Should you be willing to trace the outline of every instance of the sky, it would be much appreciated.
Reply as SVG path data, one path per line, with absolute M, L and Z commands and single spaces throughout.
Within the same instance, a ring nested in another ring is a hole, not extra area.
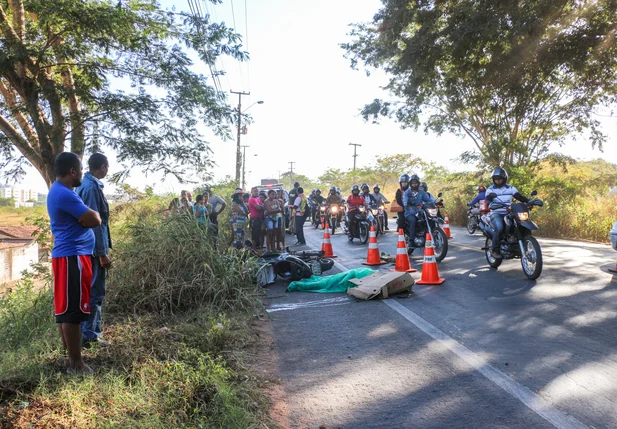
M 223 90 L 251 92 L 241 100 L 243 111 L 247 106 L 255 123 L 248 126 L 248 134 L 241 136 L 242 145 L 250 145 L 246 153 L 246 182 L 249 187 L 264 178 L 275 178 L 289 170 L 290 162 L 294 162 L 293 171 L 316 179 L 328 167 L 347 169 L 353 166 L 353 148 L 349 143 L 358 143 L 358 166 L 370 166 L 376 156 L 409 153 L 455 170 L 473 169 L 473 166 L 457 164 L 455 159 L 460 153 L 474 148 L 472 141 L 449 135 L 425 135 L 423 131 L 403 130 L 393 121 L 384 120 L 378 125 L 364 122 L 358 113 L 362 106 L 376 98 L 388 98 L 388 94 L 380 88 L 388 81 L 383 73 L 373 72 L 369 77 L 361 70 L 352 70 L 339 44 L 348 40 L 349 24 L 369 21 L 382 4 L 377 0 L 316 0 L 309 2 L 290 0 L 225 0 L 219 5 L 207 4 L 213 18 L 235 28 L 243 37 L 245 47 L 251 58 L 247 64 L 227 59 L 216 66 L 227 74 L 220 78 Z M 617 118 L 600 118 L 609 137 L 603 153 L 591 150 L 590 142 L 582 139 L 553 150 L 581 159 L 601 158 L 617 163 Z M 216 164 L 213 172 L 216 180 L 235 175 L 236 141 L 221 141 L 206 131 Z M 126 182 L 140 190 L 150 184 L 158 193 L 177 192 L 188 187 L 169 177 L 163 181 L 159 174 L 145 175 L 135 168 Z M 46 186 L 35 170 L 31 168 L 22 184 L 46 192 Z M 189 12 L 188 0 L 159 0 L 163 7 Z M 118 172 L 112 153 L 110 173 Z M 230 94 L 230 104 L 237 105 L 237 95 Z M 251 105 L 259 100 L 265 103 Z

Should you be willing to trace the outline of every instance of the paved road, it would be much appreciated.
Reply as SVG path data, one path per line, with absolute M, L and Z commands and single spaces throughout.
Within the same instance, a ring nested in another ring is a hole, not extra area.
M 518 261 L 505 261 L 498 271 L 489 269 L 481 251 L 483 240 L 479 233 L 472 237 L 464 229 L 454 228 L 448 256 L 439 266 L 441 276 L 448 280 L 441 286 L 414 286 L 414 293 L 407 298 L 393 298 L 381 301 L 357 301 L 344 294 L 285 293 L 285 285 L 277 284 L 268 290 L 279 372 L 286 394 L 289 412 L 288 428 L 541 428 L 548 427 L 571 428 L 617 428 L 617 278 L 605 270 L 614 267 L 617 253 L 603 245 L 557 240 L 540 239 L 545 258 L 544 272 L 538 281 L 527 281 Z M 345 236 L 337 234 L 331 239 L 338 264 L 333 271 L 360 267 L 366 256 L 367 246 L 348 242 Z M 391 232 L 379 239 L 380 251 L 396 254 L 396 233 Z M 307 244 L 320 249 L 322 231 L 315 231 L 306 224 Z M 411 264 L 419 269 L 423 260 L 417 249 Z

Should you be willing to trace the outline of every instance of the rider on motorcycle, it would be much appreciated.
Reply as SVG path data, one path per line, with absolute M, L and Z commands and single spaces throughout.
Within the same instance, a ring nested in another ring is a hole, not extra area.
M 364 197 L 360 193 L 360 187 L 356 184 L 354 184 L 351 189 L 351 194 L 348 198 L 347 201 L 348 208 L 347 213 L 347 222 L 349 226 L 350 231 L 353 223 L 355 218 L 355 214 L 360 213 L 360 207 L 365 206 L 368 210 L 368 204 Z
M 529 202 L 529 199 L 519 193 L 515 187 L 507 184 L 508 178 L 507 172 L 502 168 L 497 168 L 493 171 L 491 176 L 493 183 L 486 192 L 486 199 L 489 204 L 495 199 L 501 203 L 505 203 L 509 208 L 512 203 L 513 198 L 525 203 Z M 494 258 L 499 259 L 503 258 L 500 252 L 500 234 L 504 231 L 505 227 L 504 217 L 507 213 L 507 207 L 491 210 L 491 221 L 493 226 L 492 237 L 492 244 L 491 251 Z
M 336 188 L 332 185 L 329 190 L 329 193 L 327 198 L 326 199 L 326 204 L 329 205 L 338 204 L 340 201 L 340 196 L 337 195 Z
M 400 207 L 405 207 L 403 201 L 403 196 L 405 192 L 409 187 L 409 175 L 405 174 L 400 176 L 399 183 L 400 186 L 395 195 L 395 199 Z M 397 230 L 404 229 L 404 225 L 405 221 L 404 212 L 399 212 L 397 220 Z
M 312 217 L 313 223 L 317 222 L 319 215 L 320 206 L 324 203 L 325 199 L 321 194 L 320 189 L 315 189 L 311 199 L 309 196 L 309 201 L 311 205 Z
M 420 189 L 420 178 L 414 174 L 409 179 L 410 186 L 404 193 L 403 198 L 405 219 L 409 226 L 409 238 L 412 243 L 415 236 L 415 231 L 418 220 L 416 216 L 419 210 L 418 206 L 421 206 L 423 203 L 432 202 L 427 193 Z
M 426 182 L 421 182 L 420 187 L 420 189 L 424 191 L 429 197 L 431 200 L 431 202 L 436 202 L 436 200 L 434 196 L 428 192 L 428 186 Z
M 361 185 L 362 195 L 366 201 L 369 207 L 373 208 L 376 204 L 376 201 L 373 196 L 370 192 L 370 188 L 369 188 L 368 184 L 365 183 Z
M 468 205 L 470 207 L 474 206 L 474 205 L 479 203 L 481 201 L 486 199 L 486 187 L 481 185 L 477 189 L 478 194 L 476 196 Z
M 378 184 L 375 184 L 373 188 L 374 191 L 372 195 L 377 205 L 378 206 L 382 204 L 388 204 L 389 202 L 384 195 L 380 193 L 380 188 Z M 383 210 L 384 214 L 385 228 L 385 230 L 389 230 L 388 224 L 388 220 L 387 211 Z

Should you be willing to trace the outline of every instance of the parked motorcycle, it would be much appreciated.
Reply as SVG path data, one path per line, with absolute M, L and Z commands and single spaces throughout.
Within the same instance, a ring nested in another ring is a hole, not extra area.
M 280 253 L 275 253 L 265 252 L 258 260 L 261 266 L 256 273 L 256 280 L 259 286 L 264 287 L 275 282 L 277 276 L 286 281 L 295 281 L 311 277 L 311 275 L 320 275 L 324 272 L 329 270 L 334 266 L 334 261 L 328 258 L 324 258 L 325 251 L 291 251 L 287 247 L 286 252 Z
M 543 207 L 543 201 L 539 199 L 531 200 L 527 203 L 513 203 L 509 208 L 507 204 L 494 199 L 490 206 L 491 211 L 507 207 L 508 211 L 504 218 L 505 227 L 500 239 L 500 250 L 502 259 L 494 258 L 491 251 L 492 243 L 492 235 L 493 227 L 490 217 L 490 213 L 482 216 L 479 226 L 486 238 L 484 250 L 488 264 L 493 268 L 498 268 L 505 259 L 511 259 L 520 258 L 523 271 L 529 280 L 535 280 L 540 276 L 543 268 L 543 260 L 541 247 L 538 241 L 532 235 L 532 231 L 540 229 L 530 218 L 530 213 L 533 207 Z M 535 197 L 538 191 L 533 191 L 530 197 Z
M 409 237 L 409 228 L 407 222 L 405 225 L 405 235 L 408 245 L 408 254 L 412 254 L 415 248 L 424 248 L 426 244 L 426 234 L 430 231 L 432 238 L 432 243 L 434 248 L 435 258 L 437 262 L 441 262 L 446 257 L 448 250 L 448 240 L 445 232 L 441 229 L 440 225 L 444 224 L 444 220 L 439 216 L 438 202 L 432 202 L 424 203 L 416 215 L 418 220 L 414 237 Z M 438 197 L 442 196 L 439 193 Z
M 353 241 L 354 238 L 358 238 L 362 244 L 366 244 L 368 242 L 370 226 L 369 215 L 365 207 L 360 207 L 359 212 L 349 214 L 354 217 L 354 222 L 350 225 L 347 220 L 347 217 L 343 227 L 343 231 L 348 237 L 348 241 Z
M 473 235 L 478 228 L 481 221 L 482 216 L 489 212 L 487 200 L 481 200 L 478 204 L 469 207 L 468 211 L 468 215 L 467 230 L 469 234 Z

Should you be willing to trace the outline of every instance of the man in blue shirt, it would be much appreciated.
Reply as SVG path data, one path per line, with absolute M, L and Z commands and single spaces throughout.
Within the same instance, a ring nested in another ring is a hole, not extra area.
M 417 220 L 418 207 L 427 202 L 431 202 L 431 200 L 427 193 L 420 189 L 420 178 L 415 174 L 411 176 L 409 181 L 410 185 L 403 195 L 403 199 L 405 219 L 409 226 L 409 239 L 412 244 L 415 236 L 415 231 L 418 219 Z
M 485 186 L 479 186 L 477 189 L 478 194 L 476 196 L 468 205 L 470 207 L 474 206 L 474 205 L 479 203 L 481 201 L 486 199 L 486 190 Z
M 109 227 L 109 206 L 103 191 L 104 186 L 101 180 L 106 177 L 109 169 L 109 163 L 107 157 L 100 153 L 94 153 L 88 160 L 89 171 L 84 176 L 81 185 L 75 191 L 78 195 L 89 208 L 99 213 L 101 220 L 101 225 L 94 228 L 95 244 L 92 259 L 92 270 L 93 276 L 90 297 L 90 316 L 88 320 L 82 323 L 82 333 L 84 346 L 88 346 L 93 342 L 97 342 L 102 345 L 110 345 L 107 341 L 100 339 L 102 331 L 102 305 L 106 289 L 106 271 L 111 265 L 109 254 L 112 244 Z
M 87 321 L 90 313 L 90 292 L 92 280 L 92 271 L 91 256 L 94 250 L 95 238 L 92 229 L 102 224 L 98 212 L 88 208 L 73 189 L 81 185 L 82 173 L 81 161 L 75 153 L 63 152 L 56 157 L 54 164 L 56 179 L 49 191 L 47 199 L 47 206 L 54 242 L 52 253 L 52 266 L 54 281 L 54 310 L 63 345 L 68 352 L 69 360 L 68 373 L 91 373 L 92 369 L 83 362 L 81 354 L 81 322 Z

